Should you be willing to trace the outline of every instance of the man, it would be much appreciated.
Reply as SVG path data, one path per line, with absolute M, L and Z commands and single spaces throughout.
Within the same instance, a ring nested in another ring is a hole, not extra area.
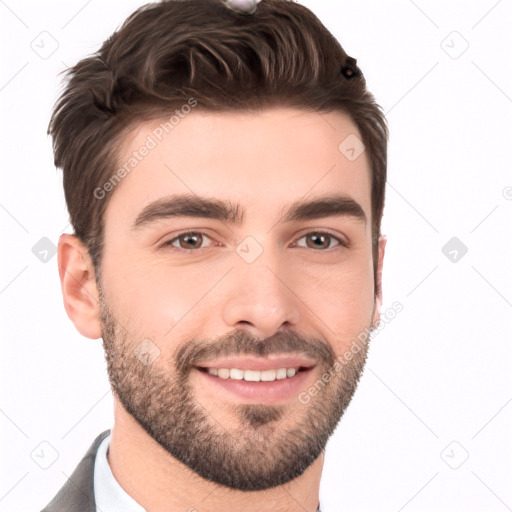
M 114 426 L 97 437 L 81 463 L 45 511 L 278 511 L 320 511 L 319 490 L 325 446 L 352 398 L 367 357 L 369 332 L 378 326 L 382 301 L 381 274 L 386 240 L 380 233 L 386 175 L 387 126 L 357 64 L 307 8 L 287 0 L 238 1 L 204 0 L 173 0 L 147 5 L 137 10 L 97 53 L 73 66 L 50 123 L 56 166 L 63 168 L 65 196 L 75 234 L 63 234 L 59 240 L 58 264 L 66 312 L 80 333 L 93 340 L 102 337 L 114 400 Z

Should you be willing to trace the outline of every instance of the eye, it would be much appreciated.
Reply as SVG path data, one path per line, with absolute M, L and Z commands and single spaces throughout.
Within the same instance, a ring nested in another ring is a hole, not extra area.
M 305 245 L 301 245 L 296 242 L 299 247 L 303 247 L 317 249 L 330 249 L 339 246 L 348 247 L 348 243 L 335 236 L 328 233 L 322 232 L 312 232 L 305 235 L 299 239 L 299 241 L 305 238 L 307 240 Z M 331 247 L 331 242 L 334 240 L 338 243 Z
M 294 245 L 307 248 L 325 250 L 340 246 L 349 248 L 349 244 L 343 240 L 331 234 L 325 232 L 315 231 L 302 236 Z M 167 247 L 181 251 L 186 251 L 190 252 L 206 248 L 212 245 L 203 246 L 204 239 L 211 240 L 205 233 L 188 231 L 177 236 L 169 240 L 162 244 L 162 248 Z M 305 245 L 299 243 L 302 239 L 306 239 Z M 337 242 L 333 246 L 333 241 Z
M 191 251 L 203 248 L 202 245 L 204 239 L 211 239 L 203 233 L 199 232 L 185 232 L 170 240 L 162 244 L 162 247 L 169 247 L 174 248 L 180 250 Z M 178 243 L 178 246 L 175 244 Z

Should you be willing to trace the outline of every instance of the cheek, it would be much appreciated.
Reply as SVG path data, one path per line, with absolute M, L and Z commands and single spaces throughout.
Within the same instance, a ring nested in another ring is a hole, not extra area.
M 365 264 L 367 258 L 361 255 L 358 264 L 342 264 L 323 269 L 319 268 L 315 271 L 313 267 L 305 267 L 301 274 L 300 285 L 298 294 L 308 307 L 304 310 L 306 315 L 310 316 L 309 309 L 312 313 L 311 320 L 316 323 L 325 339 L 330 340 L 336 353 L 343 352 L 361 332 L 365 332 L 370 325 L 374 303 L 373 269 L 371 261 Z
M 229 270 L 230 266 L 226 262 L 180 265 L 171 263 L 165 258 L 156 257 L 151 260 L 143 256 L 139 258 L 135 257 L 129 261 L 125 260 L 123 264 L 109 270 L 113 302 L 128 325 L 136 326 L 131 330 L 150 338 L 175 337 L 179 332 L 190 330 L 190 322 L 204 313 L 204 304 L 210 300 L 209 293 L 222 276 Z M 202 323 L 192 322 L 197 326 Z M 208 315 L 213 310 L 208 309 Z

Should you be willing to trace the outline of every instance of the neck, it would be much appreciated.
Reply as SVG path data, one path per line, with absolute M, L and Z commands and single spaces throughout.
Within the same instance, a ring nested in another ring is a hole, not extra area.
M 239 491 L 218 485 L 199 476 L 175 458 L 151 438 L 133 418 L 124 409 L 116 399 L 114 405 L 115 424 L 112 429 L 108 457 L 108 461 L 114 477 L 123 489 L 148 512 L 197 512 L 203 510 L 230 512 L 242 511 L 247 512 L 316 512 L 319 502 L 319 487 L 324 458 L 323 454 L 301 475 L 288 483 L 271 489 L 260 491 Z

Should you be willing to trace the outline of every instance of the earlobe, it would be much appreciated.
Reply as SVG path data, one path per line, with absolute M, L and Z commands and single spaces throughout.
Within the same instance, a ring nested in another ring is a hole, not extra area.
M 78 331 L 87 338 L 96 339 L 101 337 L 101 330 L 99 296 L 95 278 L 95 269 L 86 247 L 74 234 L 61 234 L 58 245 L 58 266 L 64 305 L 66 312 Z
M 381 235 L 379 239 L 379 247 L 378 251 L 379 255 L 379 258 L 377 270 L 377 283 L 375 283 L 376 288 L 377 292 L 375 295 L 375 309 L 372 324 L 372 328 L 376 329 L 380 322 L 382 302 L 382 275 L 383 263 L 387 238 L 385 235 Z

